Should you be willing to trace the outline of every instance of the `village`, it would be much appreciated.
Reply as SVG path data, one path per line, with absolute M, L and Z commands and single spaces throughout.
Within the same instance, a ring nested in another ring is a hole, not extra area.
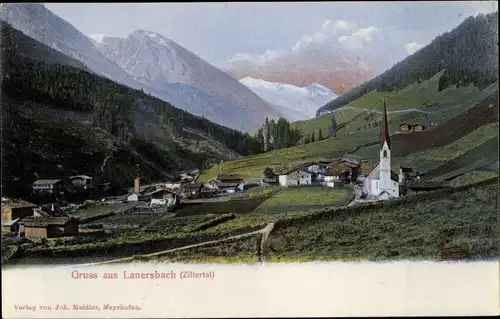
M 20 238 L 51 238 L 91 234 L 106 231 L 95 221 L 114 214 L 140 215 L 145 214 L 169 214 L 174 217 L 180 208 L 201 203 L 208 204 L 228 200 L 235 195 L 243 193 L 254 187 L 280 187 L 284 188 L 309 187 L 312 193 L 317 188 L 352 188 L 354 196 L 349 205 L 366 204 L 413 195 L 419 192 L 448 187 L 445 185 L 425 182 L 424 175 L 407 165 L 391 165 L 391 146 L 387 118 L 385 106 L 380 133 L 380 158 L 377 166 L 357 156 L 350 154 L 324 161 L 303 163 L 293 166 L 285 165 L 281 167 L 264 169 L 260 183 L 255 183 L 235 174 L 219 174 L 206 182 L 197 182 L 200 173 L 198 170 L 182 173 L 179 180 L 162 182 L 151 185 L 142 185 L 139 167 L 131 189 L 123 195 L 83 200 L 81 194 L 90 194 L 95 186 L 91 176 L 77 175 L 61 179 L 38 179 L 32 183 L 32 198 L 37 198 L 36 203 L 21 199 L 2 198 L 2 237 L 11 239 Z M 88 217 L 81 217 L 80 211 L 89 209 L 89 207 L 99 207 L 101 213 Z

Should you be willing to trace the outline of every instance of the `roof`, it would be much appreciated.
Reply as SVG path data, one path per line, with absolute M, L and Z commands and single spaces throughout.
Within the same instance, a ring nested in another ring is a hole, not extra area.
M 300 171 L 307 174 L 311 175 L 311 173 L 309 171 L 305 170 L 300 167 L 294 167 L 296 168 L 286 169 L 276 173 L 279 175 L 288 175 L 296 171 Z
M 26 227 L 37 227 L 58 226 L 63 226 L 73 221 L 77 221 L 75 218 L 71 217 L 28 217 L 24 219 L 23 219 L 21 223 Z
M 160 188 L 146 194 L 147 195 L 151 195 L 163 192 L 168 193 L 173 193 L 173 191 L 163 188 Z
M 6 206 L 10 208 L 34 208 L 39 206 L 29 202 L 22 199 L 9 199 L 7 200 L 2 202 L 2 206 Z
M 92 177 L 85 175 L 74 175 L 76 176 L 71 176 L 70 179 L 80 178 L 85 179 L 92 179 Z
M 368 177 L 372 179 L 380 179 L 380 174 L 379 165 L 376 166 L 378 167 L 375 167 Z M 395 172 L 392 169 L 391 172 L 391 180 L 398 182 L 399 180 L 399 175 Z
M 198 189 L 204 186 L 202 185 L 204 184 L 198 183 L 194 184 L 186 184 L 182 187 L 184 188 L 187 189 Z
M 335 176 L 340 175 L 347 172 L 349 170 L 337 167 L 335 167 L 333 168 L 327 169 L 324 174 L 326 176 Z
M 2 226 L 11 226 L 16 223 L 20 221 L 21 219 L 22 218 L 18 218 L 10 221 L 2 221 Z
M 386 100 L 384 97 L 384 107 L 383 116 L 380 133 L 380 146 L 383 147 L 384 143 L 387 142 L 387 144 L 390 150 L 391 146 L 389 132 L 387 116 Z
M 40 179 L 32 183 L 35 185 L 48 185 L 55 184 L 61 181 L 61 179 Z

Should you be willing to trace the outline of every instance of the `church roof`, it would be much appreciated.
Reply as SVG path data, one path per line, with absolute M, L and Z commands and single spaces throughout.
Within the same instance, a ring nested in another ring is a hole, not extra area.
M 387 144 L 390 150 L 391 145 L 390 144 L 390 138 L 388 125 L 387 114 L 386 104 L 386 100 L 384 97 L 384 107 L 383 116 L 380 133 L 380 143 L 381 149 L 386 141 L 387 143 Z

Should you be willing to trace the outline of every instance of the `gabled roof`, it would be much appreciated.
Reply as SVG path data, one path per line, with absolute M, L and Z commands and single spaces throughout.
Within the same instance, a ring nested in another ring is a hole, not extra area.
M 7 200 L 2 202 L 2 206 L 5 206 L 9 208 L 34 208 L 39 206 L 29 202 L 22 199 L 7 199 Z
M 383 116 L 380 133 L 380 147 L 382 148 L 385 142 L 387 142 L 387 144 L 390 150 L 391 146 L 389 132 L 387 116 L 386 100 L 384 97 L 384 107 Z
M 61 179 L 40 179 L 32 183 L 35 185 L 50 185 L 55 184 L 61 181 Z
M 71 217 L 26 217 L 28 218 L 24 218 L 21 222 L 25 227 L 46 227 L 51 225 L 54 226 L 63 226 L 73 221 L 77 221 L 75 218 Z
M 11 226 L 16 223 L 20 221 L 21 219 L 22 218 L 18 218 L 10 221 L 2 221 L 2 226 Z
M 77 175 L 69 177 L 71 179 L 79 178 L 86 179 L 92 179 L 92 177 L 85 175 Z

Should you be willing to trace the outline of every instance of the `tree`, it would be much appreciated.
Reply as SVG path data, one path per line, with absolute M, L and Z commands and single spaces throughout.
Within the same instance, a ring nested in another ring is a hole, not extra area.
M 323 139 L 322 130 L 320 127 L 318 134 L 318 141 L 322 141 Z
M 311 143 L 314 143 L 316 141 L 315 137 L 315 133 L 314 131 L 311 135 L 311 140 L 310 138 Z

